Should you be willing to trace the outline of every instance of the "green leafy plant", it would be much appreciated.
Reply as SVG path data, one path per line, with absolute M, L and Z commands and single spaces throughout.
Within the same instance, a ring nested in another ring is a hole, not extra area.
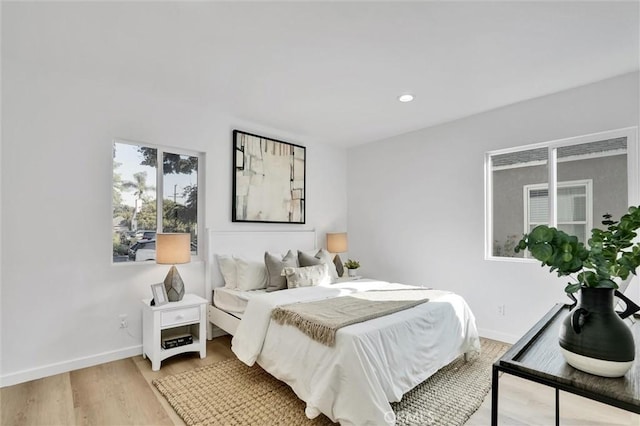
M 360 268 L 360 264 L 359 261 L 350 259 L 349 259 L 344 263 L 344 267 L 348 269 L 356 269 Z
M 542 267 L 549 266 L 551 272 L 557 271 L 558 276 L 570 276 L 575 282 L 569 282 L 565 289 L 566 293 L 574 293 L 583 287 L 606 288 L 619 288 L 614 278 L 627 279 L 630 274 L 634 274 L 640 263 L 640 242 L 633 242 L 637 235 L 636 231 L 640 226 L 640 207 L 632 207 L 617 221 L 611 220 L 611 215 L 607 214 L 603 215 L 603 225 L 607 226 L 606 230 L 595 228 L 591 230 L 591 237 L 588 241 L 588 248 L 575 236 L 571 236 L 555 228 L 542 225 L 535 227 L 529 234 L 525 234 L 514 249 L 516 253 L 529 248 L 531 255 L 542 263 Z

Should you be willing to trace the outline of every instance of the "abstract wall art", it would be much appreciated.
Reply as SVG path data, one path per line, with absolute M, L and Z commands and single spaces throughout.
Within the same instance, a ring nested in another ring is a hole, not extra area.
M 260 222 L 305 224 L 305 200 L 306 148 L 301 146 L 240 131 L 233 130 L 233 162 L 234 166 L 233 181 L 232 222 Z

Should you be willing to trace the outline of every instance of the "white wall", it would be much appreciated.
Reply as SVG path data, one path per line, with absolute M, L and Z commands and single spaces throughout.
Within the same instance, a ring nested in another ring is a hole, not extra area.
M 2 305 L 2 244 L 2 209 L 2 178 L 1 167 L 0 170 L 0 308 Z M 0 102 L 0 167 L 2 164 L 2 153 L 3 149 L 2 136 L 2 102 Z M 0 366 L 2 365 L 3 353 L 2 324 L 2 316 L 0 313 Z M 2 92 L 2 60 L 0 54 L 0 95 Z M 2 7 L 0 7 L 0 22 L 2 22 Z M 1 375 L 1 369 L 0 372 Z M 0 382 L 1 385 L 1 379 Z
M 638 125 L 639 109 L 638 72 L 598 83 L 540 98 L 385 140 L 352 148 L 348 153 L 349 236 L 350 254 L 361 261 L 363 274 L 393 281 L 424 285 L 453 290 L 464 296 L 474 312 L 483 335 L 513 342 L 549 310 L 554 303 L 567 301 L 563 293 L 565 281 L 549 273 L 537 263 L 517 263 L 484 260 L 484 152 L 493 150 Z M 498 316 L 498 304 L 506 306 L 506 316 Z
M 111 211 L 112 139 L 119 138 L 206 152 L 206 227 L 217 230 L 316 229 L 319 247 L 323 245 L 325 232 L 346 229 L 346 150 L 318 143 L 308 143 L 305 137 L 267 128 L 231 117 L 212 108 L 159 97 L 130 88 L 109 86 L 99 81 L 88 81 L 70 71 L 62 76 L 3 57 L 2 94 L 3 125 L 2 132 L 2 313 L 2 384 L 6 385 L 97 363 L 141 353 L 141 298 L 151 297 L 150 285 L 163 279 L 169 269 L 161 265 L 111 264 Z M 232 128 L 244 130 L 307 146 L 307 223 L 303 225 L 231 224 Z M 204 296 L 204 264 L 200 262 L 179 266 L 188 291 Z M 130 335 L 118 327 L 120 313 L 128 314 Z

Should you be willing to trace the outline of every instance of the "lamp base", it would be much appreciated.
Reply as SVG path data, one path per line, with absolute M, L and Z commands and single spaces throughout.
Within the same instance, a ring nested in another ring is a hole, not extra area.
M 167 297 L 170 302 L 174 302 L 182 300 L 185 292 L 184 284 L 182 279 L 176 267 L 172 266 L 164 280 L 164 285 L 167 295 Z
M 335 266 L 336 266 L 336 270 L 339 277 L 342 277 L 344 273 L 344 268 L 341 260 L 338 254 L 336 254 L 333 261 Z

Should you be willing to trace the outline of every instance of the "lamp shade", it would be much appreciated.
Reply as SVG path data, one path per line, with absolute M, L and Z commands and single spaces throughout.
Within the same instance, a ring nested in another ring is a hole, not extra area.
M 327 250 L 332 253 L 342 253 L 348 251 L 348 247 L 347 232 L 343 233 L 327 233 Z
M 189 263 L 191 259 L 190 244 L 190 234 L 186 233 L 164 233 L 156 235 L 156 264 L 180 264 Z

